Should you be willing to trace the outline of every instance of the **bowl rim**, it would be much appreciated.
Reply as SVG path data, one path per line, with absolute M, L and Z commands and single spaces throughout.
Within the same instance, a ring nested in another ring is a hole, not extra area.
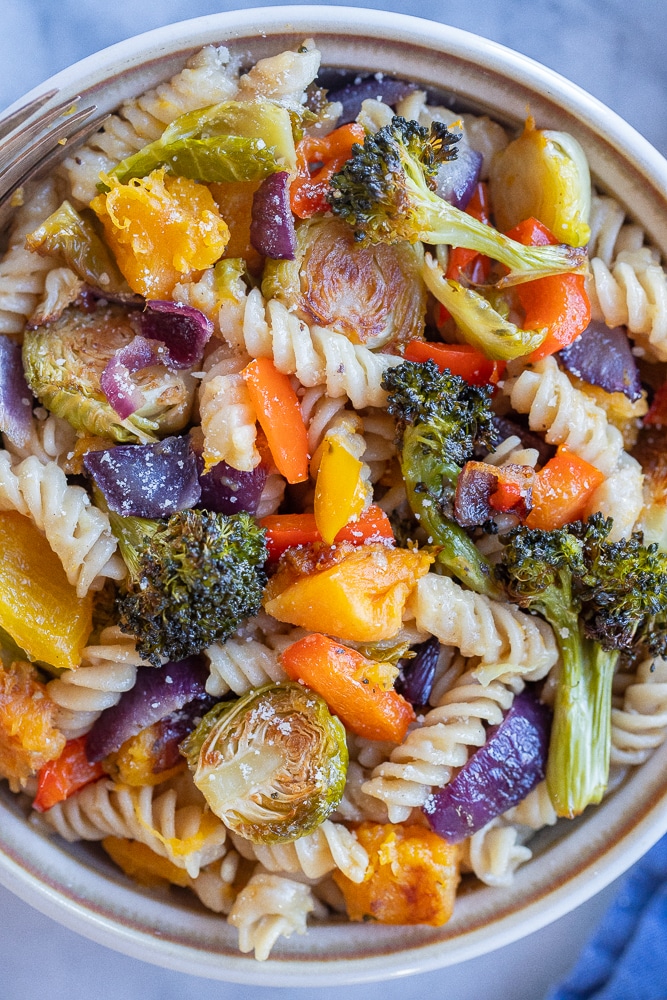
M 667 761 L 667 745 L 641 767 L 642 780 L 655 796 L 644 795 L 646 809 L 634 812 L 612 845 L 598 844 L 591 861 L 546 895 L 541 895 L 516 912 L 498 916 L 486 930 L 474 930 L 460 938 L 437 942 L 340 960 L 308 960 L 307 949 L 292 959 L 276 956 L 261 964 L 243 955 L 214 955 L 142 931 L 133 924 L 131 912 L 123 923 L 75 895 L 78 861 L 48 844 L 49 861 L 63 856 L 64 870 L 59 881 L 47 879 L 21 856 L 21 844 L 42 836 L 34 829 L 26 830 L 22 815 L 12 815 L 0 834 L 0 882 L 37 909 L 84 936 L 133 957 L 186 973 L 238 983 L 277 986 L 319 986 L 333 982 L 347 984 L 374 981 L 428 971 L 461 962 L 509 944 L 557 919 L 597 893 L 626 870 L 667 831 L 667 782 L 659 780 Z M 170 57 L 181 59 L 205 44 L 239 42 L 252 36 L 269 41 L 277 36 L 334 35 L 354 39 L 362 33 L 378 40 L 378 57 L 381 63 L 380 45 L 415 45 L 434 54 L 454 53 L 468 63 L 484 62 L 484 68 L 544 97 L 554 107 L 582 123 L 604 145 L 623 148 L 625 161 L 638 177 L 633 192 L 649 181 L 637 214 L 647 216 L 647 206 L 667 197 L 667 162 L 639 133 L 605 105 L 556 72 L 509 48 L 461 29 L 419 17 L 359 7 L 296 5 L 227 11 L 169 24 L 117 43 L 62 70 L 10 105 L 8 112 L 47 89 L 58 88 L 63 97 L 94 89 L 110 76 L 117 80 L 141 66 Z M 667 253 L 667 204 L 655 229 L 644 225 L 653 240 Z M 613 796 L 630 805 L 634 800 L 629 790 L 639 783 L 631 780 Z M 91 870 L 87 873 L 100 890 L 105 877 Z M 602 825 L 605 804 L 598 809 Z M 580 827 L 573 843 L 582 840 Z

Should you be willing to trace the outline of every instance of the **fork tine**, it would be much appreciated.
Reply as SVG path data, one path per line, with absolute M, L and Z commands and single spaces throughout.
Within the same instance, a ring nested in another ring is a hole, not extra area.
M 95 104 L 76 112 L 42 135 L 31 145 L 21 152 L 0 171 L 0 191 L 4 191 L 15 184 L 29 170 L 38 163 L 48 149 L 57 144 L 65 146 L 70 139 L 72 127 L 82 122 L 96 110 Z
M 25 121 L 58 93 L 58 89 L 53 89 L 35 98 L 4 118 L 0 120 L 0 140 L 6 136 Z
M 76 115 L 81 115 L 80 111 L 67 114 L 75 105 L 77 99 L 65 101 L 49 109 L 42 115 L 30 122 L 17 132 L 13 133 L 0 147 L 0 176 L 10 166 L 15 157 L 37 137 L 40 133 L 62 117 L 63 121 L 72 123 L 78 120 Z M 87 109 L 88 113 L 96 109 L 94 105 Z
M 93 121 L 85 123 L 77 130 L 67 137 L 67 142 L 63 145 L 56 143 L 41 159 L 34 163 L 16 179 L 14 183 L 0 194 L 0 229 L 4 228 L 13 210 L 12 197 L 17 188 L 35 176 L 45 173 L 54 166 L 74 149 L 100 128 L 110 115 L 105 115 Z M 2 188 L 6 187 L 3 179 Z

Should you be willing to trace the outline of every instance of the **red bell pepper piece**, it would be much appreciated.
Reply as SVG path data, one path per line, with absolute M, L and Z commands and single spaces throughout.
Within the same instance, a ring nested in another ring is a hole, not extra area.
M 37 793 L 32 806 L 39 812 L 46 811 L 59 802 L 63 801 L 88 784 L 104 776 L 105 772 L 100 762 L 90 764 L 86 755 L 86 736 L 67 741 L 59 758 L 49 762 L 39 771 Z

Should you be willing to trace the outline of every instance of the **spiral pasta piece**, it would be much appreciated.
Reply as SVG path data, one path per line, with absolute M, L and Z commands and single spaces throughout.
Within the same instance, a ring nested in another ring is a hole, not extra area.
M 335 870 L 340 870 L 352 881 L 358 883 L 363 880 L 368 864 L 367 852 L 357 839 L 356 834 L 341 823 L 326 820 L 311 833 L 292 842 L 280 844 L 256 844 L 235 835 L 231 835 L 236 848 L 243 857 L 257 859 L 267 871 L 294 875 L 301 874 L 310 879 L 319 879 Z
M 196 789 L 188 771 L 184 771 L 175 778 L 158 786 L 133 787 L 102 779 L 88 786 L 44 813 L 44 819 L 66 840 L 100 840 L 109 835 L 139 841 L 187 872 L 192 878 L 196 878 L 200 869 L 224 855 L 227 832 L 223 823 L 211 813 L 200 792 Z
M 433 787 L 441 788 L 448 784 L 455 770 L 466 764 L 470 749 L 482 747 L 486 741 L 486 726 L 500 725 L 515 696 L 524 686 L 521 678 L 509 678 L 503 683 L 496 681 L 482 687 L 472 671 L 465 671 L 459 678 L 455 686 L 443 695 L 438 706 L 427 712 L 421 724 L 409 732 L 404 742 L 393 751 L 389 760 L 374 768 L 371 779 L 362 786 L 364 793 L 386 802 L 391 823 L 408 820 L 412 808 L 425 806 Z
M 463 589 L 451 579 L 430 573 L 418 581 L 406 608 L 406 614 L 414 616 L 418 628 L 437 636 L 442 644 L 456 646 L 465 657 L 476 656 L 482 658 L 479 666 L 475 668 L 475 676 L 483 685 L 497 678 L 502 680 L 507 674 L 520 675 L 525 680 L 538 680 L 543 678 L 558 659 L 558 652 L 552 628 L 541 619 L 527 614 L 512 605 L 496 601 Z
M 590 263 L 590 273 L 587 285 L 593 317 L 602 320 L 610 327 L 625 326 L 634 340 L 646 349 L 651 356 L 661 361 L 667 360 L 667 275 L 655 258 L 654 252 L 648 246 L 637 250 L 620 252 L 609 266 L 599 258 L 593 258 Z
M 602 513 L 604 517 L 613 519 L 613 525 L 608 537 L 611 543 L 631 534 L 641 514 L 644 505 L 643 482 L 644 478 L 641 467 L 633 457 L 624 453 L 620 456 L 618 469 L 607 478 L 595 491 L 590 500 L 586 512 L 586 516 L 598 511 Z
M 620 431 L 608 422 L 605 412 L 584 393 L 574 387 L 565 372 L 561 371 L 553 357 L 547 357 L 521 373 L 518 378 L 507 380 L 503 391 L 510 397 L 512 407 L 520 413 L 528 415 L 530 428 L 544 433 L 546 441 L 551 444 L 562 445 L 596 467 L 607 476 L 617 469 L 623 449 L 623 439 Z
M 225 47 L 207 46 L 191 58 L 184 69 L 167 82 L 161 84 L 139 97 L 124 103 L 117 113 L 110 116 L 99 131 L 71 157 L 64 161 L 62 170 L 70 185 L 73 197 L 79 204 L 88 204 L 95 195 L 100 172 L 110 170 L 120 161 L 160 137 L 165 127 L 184 113 L 233 98 L 237 88 L 237 73 L 229 61 L 229 52 Z
M 75 586 L 79 596 L 85 596 L 96 581 L 108 577 L 120 580 L 126 572 L 121 560 L 114 556 L 117 546 L 106 514 L 91 503 L 84 488 L 68 484 L 65 474 L 55 462 L 41 463 L 38 458 L 31 456 L 17 464 L 6 451 L 0 451 L 0 510 L 14 510 L 31 518 L 62 562 L 68 581 Z
M 270 357 L 277 369 L 286 374 L 294 374 L 305 387 L 324 385 L 330 397 L 347 396 L 355 409 L 386 404 L 386 394 L 381 385 L 382 377 L 387 369 L 401 363 L 401 357 L 375 353 L 362 345 L 354 345 L 344 336 L 327 329 L 315 326 L 311 328 L 275 298 L 266 302 L 258 289 L 252 289 L 247 296 L 242 327 L 233 334 L 225 333 L 231 346 L 245 348 L 252 357 Z
M 644 245 L 645 234 L 642 227 L 626 221 L 625 211 L 613 197 L 593 194 L 589 222 L 591 232 L 588 244 L 588 259 L 599 258 L 605 265 L 610 266 L 615 256 L 620 252 L 639 250 Z
M 253 875 L 248 883 L 239 893 L 228 916 L 228 922 L 237 928 L 239 935 L 239 948 L 244 954 L 254 950 L 256 960 L 263 961 L 267 959 L 274 944 L 280 936 L 289 937 L 294 933 L 305 934 L 308 914 L 315 910 L 315 901 L 309 886 L 279 876 L 260 871 Z
M 217 913 L 229 914 L 237 894 L 234 884 L 239 871 L 240 857 L 236 851 L 232 849 L 225 854 L 221 861 L 217 860 L 201 869 L 197 877 L 189 879 L 189 886 L 207 908 Z
M 26 200 L 16 214 L 10 236 L 7 250 L 0 264 L 0 334 L 18 335 L 22 333 L 27 319 L 32 315 L 44 293 L 47 274 L 57 265 L 51 257 L 43 257 L 26 249 L 24 245 L 26 236 L 39 226 L 58 206 L 58 195 L 55 179 L 49 178 L 34 185 L 29 185 L 26 190 Z
M 497 819 L 493 821 L 463 843 L 462 867 L 473 872 L 480 881 L 492 887 L 505 887 L 511 884 L 516 870 L 533 856 L 531 850 L 522 844 L 520 834 L 515 827 L 502 825 Z
M 241 471 L 250 471 L 260 463 L 261 458 L 255 444 L 257 435 L 256 421 L 257 417 L 245 382 L 241 373 L 249 359 L 241 353 L 222 345 L 204 361 L 205 374 L 200 386 L 199 406 L 203 439 L 203 457 L 207 470 L 222 461 Z
M 554 825 L 557 821 L 558 817 L 550 798 L 546 783 L 542 781 L 517 805 L 503 814 L 502 821 L 507 825 L 516 825 L 526 827 L 533 831 L 539 830 L 545 827 Z
M 667 739 L 667 660 L 660 658 L 648 658 L 639 665 L 634 681 L 625 689 L 622 708 L 612 708 L 611 737 L 611 764 L 616 765 L 637 765 L 643 763 L 657 747 Z
M 54 703 L 58 706 L 55 717 L 56 724 L 69 740 L 87 733 L 102 711 L 116 704 L 123 693 L 130 690 L 135 684 L 137 667 L 145 664 L 137 652 L 135 640 L 114 625 L 103 630 L 98 644 L 85 647 L 82 654 L 81 665 L 77 668 L 64 673 L 47 684 L 47 692 Z
M 24 447 L 19 447 L 6 440 L 7 451 L 17 459 L 23 459 L 33 455 L 43 463 L 53 461 L 62 467 L 67 465 L 75 447 L 77 439 L 76 431 L 69 422 L 53 414 L 48 413 L 40 407 L 33 414 L 30 442 Z
M 288 633 L 270 635 L 261 639 L 248 636 L 233 637 L 221 644 L 213 644 L 204 651 L 209 661 L 210 674 L 206 683 L 206 691 L 213 696 L 220 697 L 231 691 L 240 696 L 255 688 L 271 683 L 278 683 L 287 679 L 279 659 L 280 653 L 287 647 L 305 634 L 302 629 L 291 629 Z

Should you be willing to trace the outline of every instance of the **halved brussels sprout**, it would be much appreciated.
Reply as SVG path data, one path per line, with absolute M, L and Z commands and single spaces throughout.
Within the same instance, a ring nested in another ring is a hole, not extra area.
M 305 221 L 298 227 L 296 256 L 293 261 L 266 261 L 262 288 L 266 296 L 278 298 L 307 322 L 329 327 L 354 342 L 375 348 L 391 344 L 398 346 L 423 336 L 427 294 L 419 271 L 424 258 L 422 245 L 403 243 L 389 245 L 380 243 L 363 247 L 355 243 L 353 229 L 343 221 L 329 217 L 317 217 Z
M 345 784 L 348 759 L 344 727 L 318 695 L 301 684 L 268 685 L 252 691 L 234 703 L 221 702 L 208 713 L 197 728 L 181 745 L 197 785 L 214 813 L 232 830 L 255 843 L 276 843 L 293 841 L 311 832 L 325 820 L 341 800 Z
M 179 431 L 187 425 L 194 397 L 195 381 L 187 371 L 174 371 L 158 365 L 137 372 L 133 377 L 146 398 L 144 405 L 129 417 L 122 420 L 107 400 L 100 386 L 100 376 L 114 353 L 132 341 L 138 332 L 133 325 L 132 312 L 116 305 L 99 306 L 90 312 L 73 307 L 66 310 L 55 323 L 26 331 L 23 347 L 23 362 L 27 381 L 33 393 L 47 409 L 66 420 L 80 432 L 122 443 L 146 443 Z
M 490 194 L 497 226 L 503 232 L 532 216 L 544 224 L 558 240 L 575 247 L 585 246 L 590 236 L 591 180 L 586 156 L 578 141 L 568 133 L 536 129 L 533 119 L 529 118 L 522 134 L 493 158 L 490 174 Z

